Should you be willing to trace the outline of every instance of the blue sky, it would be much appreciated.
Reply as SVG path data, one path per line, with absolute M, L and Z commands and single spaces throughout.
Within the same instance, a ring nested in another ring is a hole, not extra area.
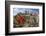
M 13 11 L 13 16 L 18 15 L 16 14 L 20 12 L 25 13 L 25 10 L 29 11 L 30 14 L 31 12 L 34 13 L 36 12 L 39 13 L 39 9 L 29 8 L 14 8 Z

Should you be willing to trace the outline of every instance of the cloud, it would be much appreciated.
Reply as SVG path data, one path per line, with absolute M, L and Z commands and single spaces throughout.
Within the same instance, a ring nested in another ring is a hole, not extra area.
M 27 8 L 14 8 L 13 11 L 13 15 L 17 15 L 17 13 L 22 12 L 20 13 L 25 13 L 25 9 L 27 12 L 28 10 L 30 14 L 32 12 L 33 13 L 38 12 L 39 14 L 39 9 Z

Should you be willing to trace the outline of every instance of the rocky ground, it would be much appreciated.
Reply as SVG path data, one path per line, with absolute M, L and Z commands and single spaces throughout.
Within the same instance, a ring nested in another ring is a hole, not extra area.
M 14 27 L 38 27 L 39 25 L 39 16 L 33 16 L 27 15 L 25 16 L 29 16 L 25 18 L 27 19 L 24 20 L 26 20 L 24 24 L 22 25 L 15 24 L 16 22 L 16 21 L 15 19 Z

